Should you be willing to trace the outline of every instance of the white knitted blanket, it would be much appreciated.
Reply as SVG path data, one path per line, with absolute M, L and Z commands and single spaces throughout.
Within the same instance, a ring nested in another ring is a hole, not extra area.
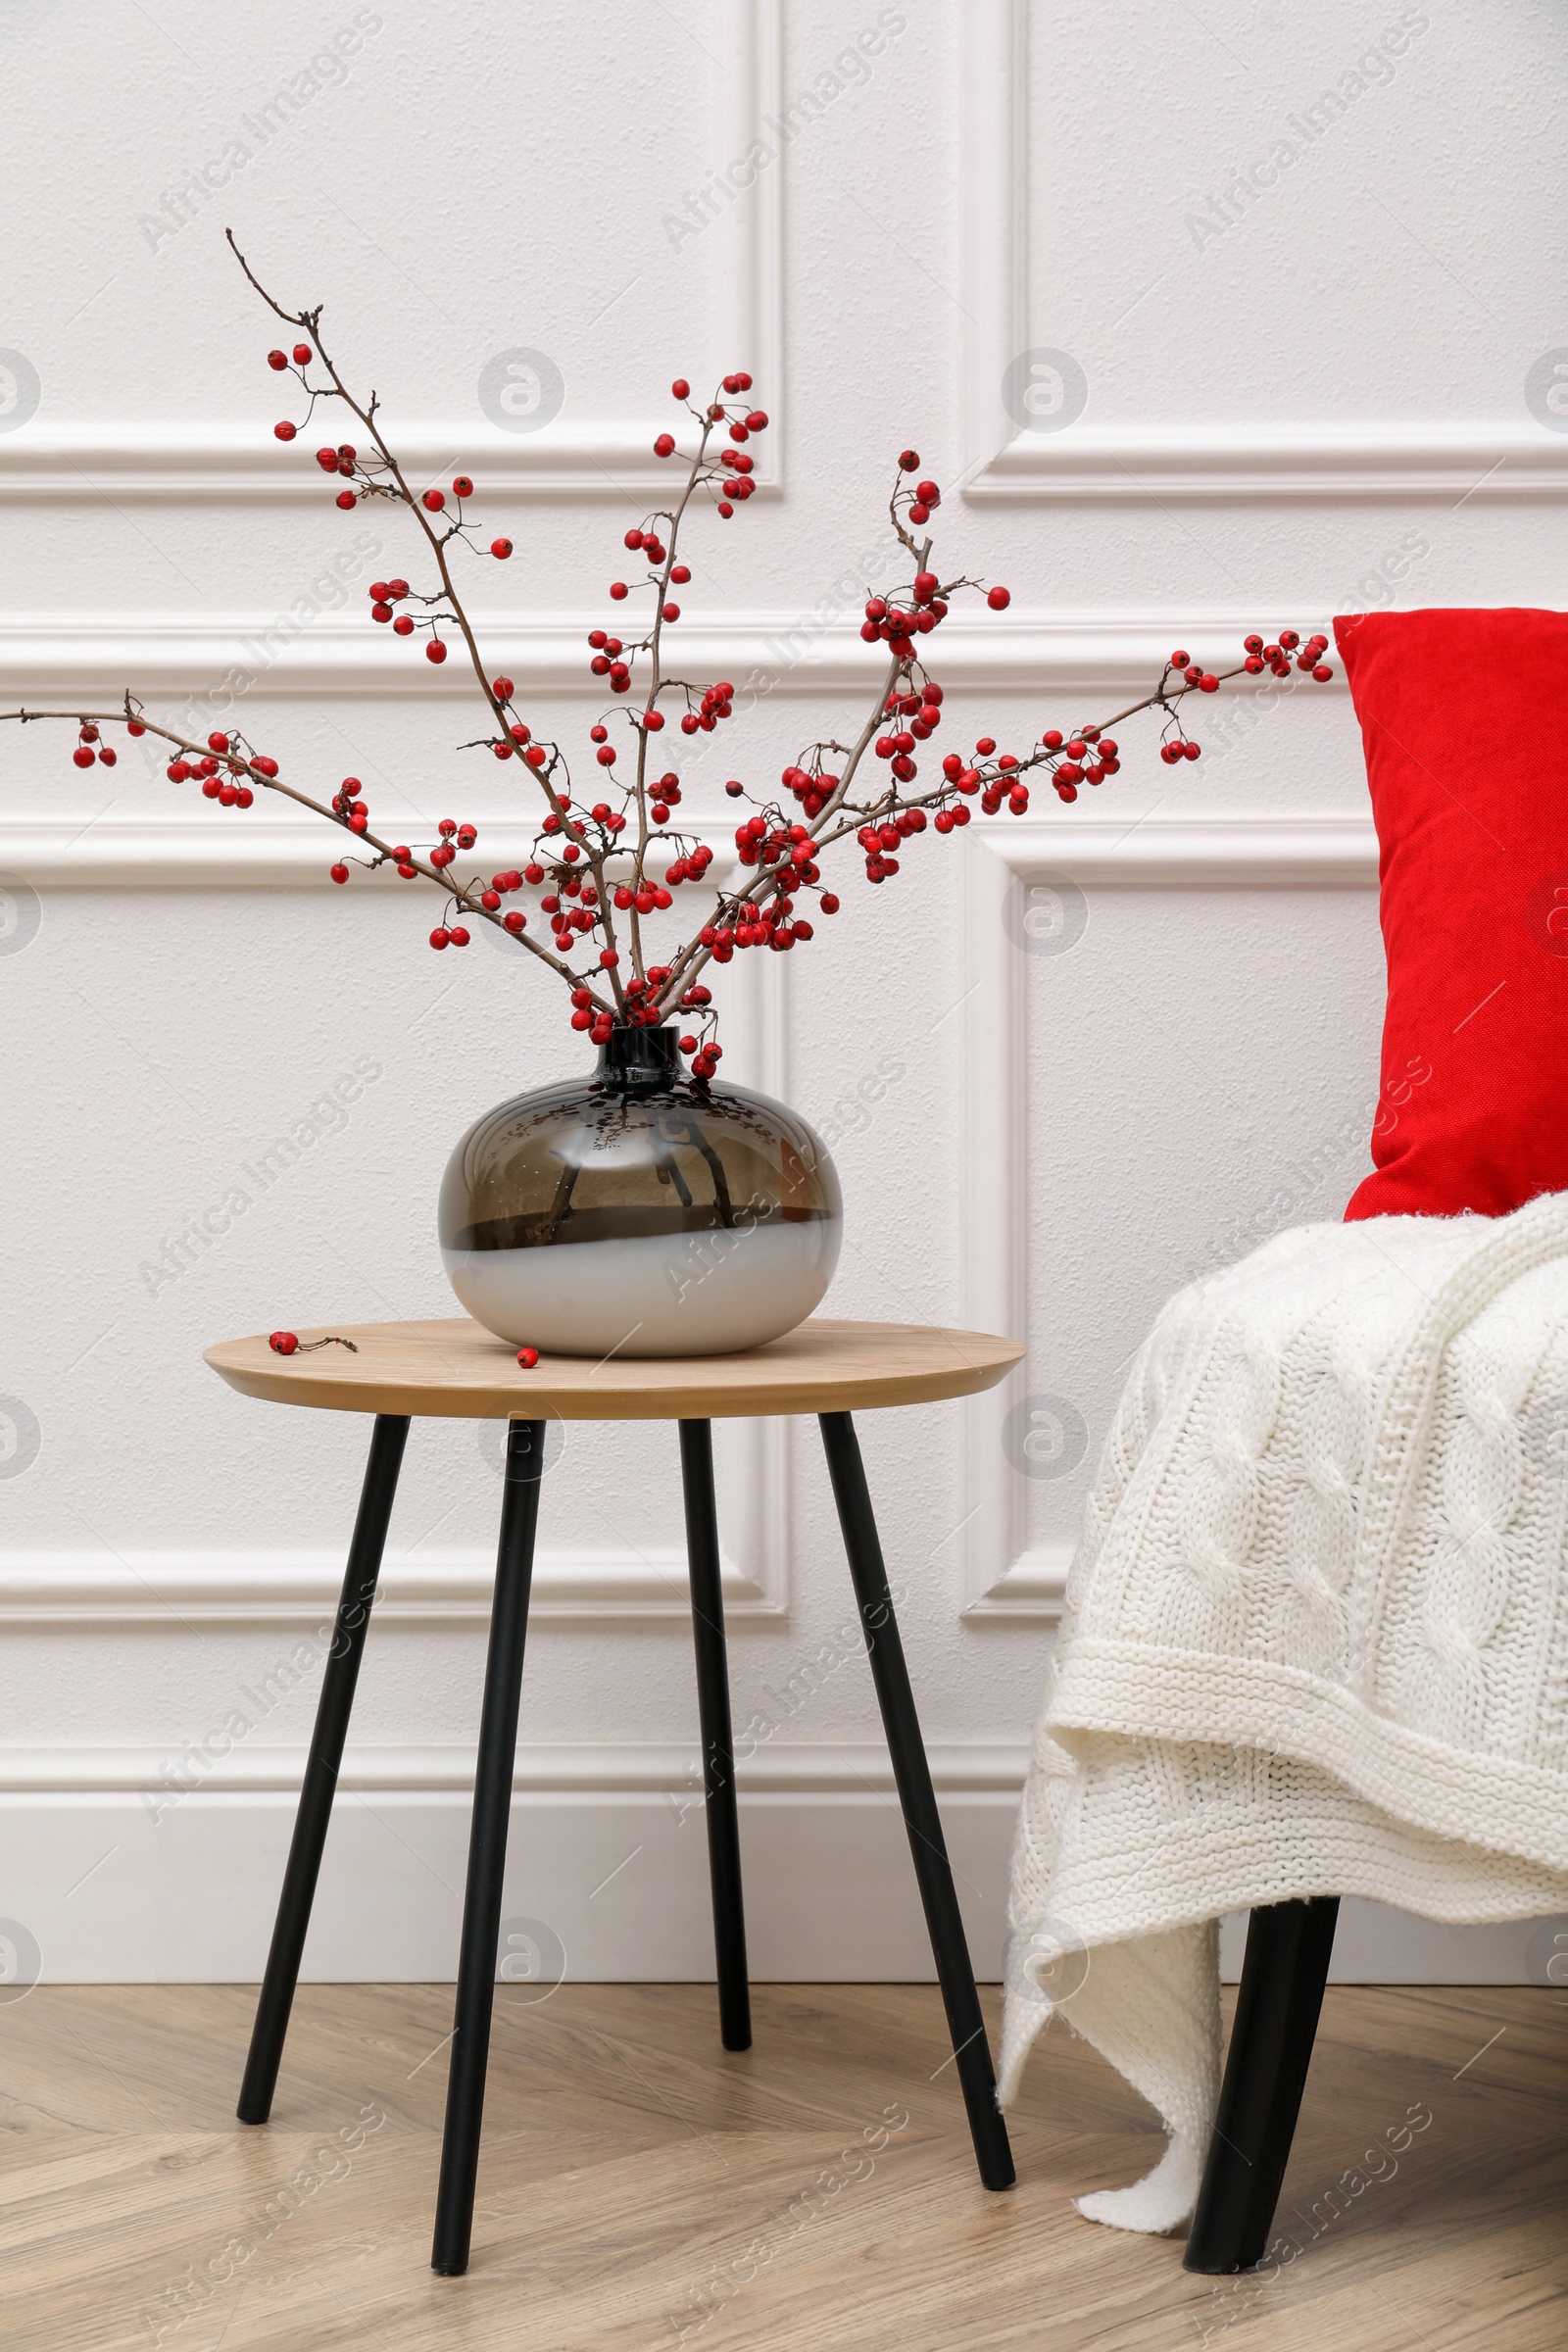
M 1219 2067 L 1217 1922 L 1224 1913 L 1314 1893 L 1370 1896 L 1442 1921 L 1491 1921 L 1568 1911 L 1568 1195 L 1550 1195 L 1504 1219 L 1391 1217 L 1284 1233 L 1228 1272 L 1189 1287 L 1163 1310 L 1129 1378 L 1086 1515 L 1015 1836 L 1001 2097 L 1012 2098 L 1034 2037 L 1057 2008 L 1155 2106 L 1171 2137 L 1163 2160 L 1141 2184 L 1081 2199 L 1088 2217 L 1134 2230 L 1174 2230 L 1191 2215 L 1214 2110 Z

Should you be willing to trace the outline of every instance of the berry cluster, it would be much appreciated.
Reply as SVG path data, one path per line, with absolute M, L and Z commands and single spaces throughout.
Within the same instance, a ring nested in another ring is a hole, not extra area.
M 79 768 L 89 768 L 97 762 L 112 767 L 117 764 L 118 755 L 113 746 L 102 743 L 98 723 L 84 718 L 79 724 L 77 746 L 73 755 L 74 763 Z M 133 731 L 141 732 L 139 727 Z
M 810 942 L 841 902 L 822 880 L 825 857 L 853 836 L 872 886 L 897 879 L 907 846 L 928 830 L 947 836 L 980 815 L 1026 815 L 1037 771 L 1064 805 L 1120 770 L 1117 725 L 1146 709 L 1159 711 L 1168 766 L 1200 757 L 1183 722 L 1183 703 L 1243 675 L 1332 677 L 1325 636 L 1249 634 L 1238 667 L 1216 673 L 1176 650 L 1152 693 L 1102 722 L 1048 729 L 1020 756 L 982 733 L 969 756 L 949 750 L 923 778 L 947 712 L 943 687 L 926 664 L 928 643 L 961 593 L 976 592 L 994 613 L 1009 608 L 1007 588 L 935 570 L 928 532 L 943 496 L 913 448 L 899 453 L 887 512 L 908 568 L 907 581 L 866 600 L 859 637 L 885 654 L 869 715 L 853 746 L 819 741 L 783 767 L 777 794 L 731 776 L 724 793 L 752 807 L 734 829 L 733 877 L 682 938 L 657 935 L 684 886 L 705 884 L 717 853 L 682 815 L 682 779 L 650 750 L 673 717 L 686 737 L 710 734 L 734 713 L 733 682 L 675 678 L 664 667 L 664 633 L 682 618 L 677 594 L 693 576 L 678 548 L 694 499 L 726 520 L 758 491 L 753 440 L 769 425 L 746 370 L 725 374 L 710 401 L 695 403 L 686 377 L 670 387 L 690 420 L 684 449 L 672 430 L 657 435 L 655 455 L 684 468 L 670 503 L 621 529 L 621 548 L 642 561 L 638 577 L 612 579 L 608 597 L 629 616 L 588 632 L 589 672 L 611 699 L 588 728 L 594 786 L 577 787 L 563 745 L 540 738 L 516 710 L 514 679 L 488 671 L 453 571 L 459 554 L 511 558 L 512 539 L 484 536 L 468 516 L 472 477 L 417 488 L 409 482 L 377 420 L 377 400 L 356 398 L 321 344 L 319 310 L 287 314 L 261 287 L 235 251 L 253 285 L 302 339 L 267 354 L 272 371 L 296 375 L 311 416 L 319 401 L 343 403 L 360 437 L 316 451 L 342 510 L 375 496 L 401 504 L 421 535 L 426 585 L 392 576 L 369 584 L 370 619 L 406 639 L 420 634 L 431 664 L 466 651 L 487 726 L 468 746 L 526 769 L 543 805 L 523 866 L 484 875 L 464 864 L 478 840 L 474 824 L 444 818 L 426 846 L 384 840 L 374 830 L 363 782 L 349 775 L 322 801 L 281 779 L 277 760 L 229 730 L 197 742 L 152 721 L 128 692 L 118 713 L 15 711 L 13 717 L 73 716 L 77 767 L 116 763 L 100 730 L 111 719 L 169 744 L 171 780 L 198 779 L 205 798 L 243 809 L 266 788 L 317 812 L 351 836 L 329 875 L 346 885 L 355 867 L 436 884 L 446 902 L 431 949 L 466 948 L 478 922 L 495 924 L 565 983 L 572 1029 L 601 1045 L 618 1028 L 674 1023 L 694 1079 L 710 1079 L 721 1056 L 705 968 L 750 949 L 787 952 Z M 302 427 L 286 418 L 272 428 L 286 445 Z
M 254 803 L 255 793 L 248 778 L 253 772 L 269 783 L 278 775 L 278 763 L 268 756 L 253 754 L 240 736 L 217 729 L 208 736 L 206 749 L 199 752 L 194 745 L 182 748 L 171 761 L 166 771 L 170 780 L 177 783 L 198 778 L 203 796 L 223 808 L 249 808 Z M 146 732 L 144 722 L 131 721 L 127 730 L 133 734 Z

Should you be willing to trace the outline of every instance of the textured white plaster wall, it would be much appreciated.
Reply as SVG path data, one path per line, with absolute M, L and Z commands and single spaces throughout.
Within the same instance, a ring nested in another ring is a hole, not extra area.
M 594 711 L 580 646 L 649 496 L 636 469 L 674 374 L 762 363 L 782 489 L 693 534 L 692 661 L 742 682 L 743 718 L 678 760 L 698 805 L 852 723 L 873 665 L 854 633 L 862 582 L 882 577 L 889 456 L 911 438 L 944 484 L 943 561 L 1009 583 L 1015 602 L 936 641 L 955 742 L 1109 712 L 1183 640 L 1218 656 L 1241 631 L 1377 603 L 1557 602 L 1566 442 L 1525 407 L 1526 372 L 1562 333 L 1561 23 L 1549 5 L 1282 8 L 1210 0 L 1197 17 L 1017 0 L 676 0 L 666 8 L 159 4 L 156 14 L 76 0 L 48 12 L 3 7 L 7 254 L 0 343 L 37 370 L 37 413 L 0 433 L 0 689 L 77 703 L 145 677 L 176 709 L 238 664 L 244 712 L 301 777 L 364 776 L 394 826 L 462 813 L 505 831 L 518 785 L 456 744 L 473 725 L 455 688 L 363 621 L 365 581 L 414 562 L 396 515 L 255 488 L 315 470 L 271 444 L 270 326 L 221 244 L 225 224 L 285 298 L 325 302 L 336 355 L 432 463 L 466 457 L 518 556 L 473 577 L 488 646 L 524 686 L 535 728 L 580 740 Z M 326 1575 L 352 1518 L 364 1427 L 244 1402 L 203 1369 L 203 1345 L 259 1326 L 446 1311 L 431 1216 L 445 1153 L 491 1101 L 575 1063 L 560 1004 L 499 950 L 431 956 L 425 912 L 385 890 L 323 888 L 328 843 L 280 888 L 248 879 L 272 821 L 196 808 L 149 757 L 79 778 L 61 734 L 0 740 L 0 859 L 24 921 L 0 960 L 7 1097 L 0 1390 L 37 1419 L 38 1454 L 0 1493 L 0 1914 L 36 1921 L 50 1973 L 254 1974 L 316 1678 L 270 1711 L 180 1815 L 221 1818 L 209 1851 L 135 1802 L 319 1617 L 270 1609 L 268 1575 Z M 1135 720 L 1115 784 L 1013 837 L 1014 892 L 1041 868 L 1076 876 L 1090 919 L 1070 955 L 975 962 L 993 849 L 925 837 L 891 889 L 845 878 L 846 912 L 782 973 L 754 1026 L 776 1085 L 836 1135 L 850 1216 L 833 1312 L 954 1322 L 1002 1217 L 1017 1230 L 1005 1314 L 1033 1349 L 1025 1382 L 1083 1416 L 1084 1459 L 1062 1479 L 1018 1481 L 999 1443 L 966 1457 L 956 1407 L 867 1418 L 863 1434 L 922 1706 L 993 1962 L 1006 1823 L 1052 1629 L 1052 1590 L 1127 1356 L 1169 1289 L 1233 1244 L 1340 1207 L 1360 1173 L 1375 1092 L 1382 977 L 1358 740 L 1340 685 L 1259 711 L 1199 711 L 1206 758 L 1173 778 Z M 746 1835 L 780 1920 L 763 1961 L 828 1973 L 922 1965 L 863 1661 L 822 1670 L 768 1743 Z M 444 1617 L 388 1619 L 371 1638 L 356 1724 L 368 1808 L 429 1804 L 431 1850 L 461 1874 L 463 1760 L 476 1727 L 497 1479 L 468 1429 L 427 1425 L 412 1439 L 393 1549 L 469 1583 Z M 688 1628 L 643 1598 L 603 1616 L 544 1615 L 528 1650 L 522 1770 L 544 1804 L 595 1775 L 608 1838 L 696 1752 Z M 848 1589 L 812 1431 L 797 1428 L 782 1475 L 783 1543 L 731 1639 L 737 1719 L 767 1711 L 846 1620 Z M 577 1431 L 548 1492 L 543 1542 L 568 1591 L 574 1555 L 667 1555 L 681 1535 L 672 1440 Z M 600 1860 L 568 1808 L 539 1818 L 517 1874 L 573 1916 L 576 1966 L 703 1968 L 700 1886 L 650 1863 L 605 1926 L 578 1883 Z M 378 1937 L 368 1951 L 346 1912 L 323 1971 L 440 1967 L 406 1843 L 389 1834 L 344 1858 Z M 563 478 L 530 490 L 515 470 L 537 453 L 481 416 L 479 370 L 512 345 L 546 350 L 564 374 Z M 364 1094 L 176 1279 L 144 1270 L 347 1070 Z M 1034 345 L 1067 351 L 1088 379 L 1079 421 L 995 466 L 1000 369 Z M 1045 1582 L 991 1584 L 978 1549 L 1004 1499 Z M 965 1084 L 1002 989 L 1017 1035 L 998 1087 Z M 733 199 L 721 177 L 754 137 L 782 151 Z M 1124 828 L 1152 865 L 1124 888 L 1107 845 Z M 731 1531 L 757 1455 L 739 1447 L 726 1470 Z M 281 614 L 298 624 L 275 661 L 244 652 Z M 1307 867 L 1338 819 L 1336 888 Z

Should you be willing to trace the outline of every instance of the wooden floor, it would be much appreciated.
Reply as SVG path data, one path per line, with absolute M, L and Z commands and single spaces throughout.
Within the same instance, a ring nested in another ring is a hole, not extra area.
M 754 2051 L 722 2054 L 707 1986 L 564 1986 L 543 2003 L 500 1988 L 471 2272 L 437 2280 L 427 2269 L 452 1988 L 314 1986 L 301 1992 L 272 2125 L 246 2131 L 231 2115 L 254 1996 L 241 1987 L 42 1987 L 0 2007 L 0 2342 L 16 2352 L 382 2348 L 382 2352 L 642 2352 L 700 2344 L 703 2352 L 1142 2352 L 1223 2342 L 1227 2352 L 1434 2352 L 1466 2345 L 1544 2352 L 1568 2337 L 1568 2002 L 1551 1990 L 1331 1988 L 1279 2224 L 1294 2245 L 1274 2277 L 1215 2282 L 1182 2273 L 1179 2243 L 1114 2233 L 1076 2217 L 1070 2194 L 1133 2179 L 1159 2151 L 1147 2110 L 1092 2051 L 1058 2029 L 1040 2046 L 1014 2126 L 1019 2187 L 993 2197 L 976 2184 L 935 1991 L 922 1987 L 758 1987 Z

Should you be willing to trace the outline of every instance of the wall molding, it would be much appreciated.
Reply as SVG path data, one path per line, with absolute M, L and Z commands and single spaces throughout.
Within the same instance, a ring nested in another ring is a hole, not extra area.
M 284 449 L 259 413 L 256 419 L 153 423 L 57 423 L 44 431 L 28 426 L 0 438 L 0 506 L 232 506 L 323 507 L 322 480 L 309 436 Z M 553 424 L 532 435 L 507 433 L 482 417 L 399 422 L 388 413 L 385 429 L 413 489 L 430 486 L 462 465 L 475 476 L 480 504 L 531 501 L 626 501 L 640 507 L 670 484 L 672 461 L 661 461 L 652 448 L 658 431 L 674 428 L 669 413 L 642 423 Z M 376 510 L 362 507 L 339 522 L 376 518 Z M 765 481 L 769 492 L 778 489 L 776 466 Z
M 1568 496 L 1568 440 L 1532 425 L 1478 421 L 1447 424 L 1318 423 L 1071 427 L 1058 434 L 1021 434 L 1004 443 L 964 485 L 969 499 L 1105 505 L 1127 503 L 1258 505 L 1303 502 L 1495 503 Z
M 513 1785 L 516 1792 L 626 1794 L 702 1790 L 702 1769 L 698 1742 L 523 1742 L 519 1743 Z M 55 1746 L 0 1745 L 0 1792 L 100 1794 L 169 1788 L 171 1752 L 164 1746 L 74 1743 Z M 737 1788 L 752 1795 L 833 1794 L 857 1798 L 895 1788 L 888 1752 L 883 1741 L 777 1741 L 760 1745 L 737 1767 Z M 471 1794 L 475 1752 L 473 1742 L 361 1744 L 349 1740 L 339 1784 L 345 1791 Z M 1030 1757 L 1028 1743 L 967 1740 L 927 1744 L 934 1785 L 942 1793 L 1018 1793 Z M 299 1789 L 308 1749 L 246 1741 L 213 1762 L 210 1776 L 188 1790 L 205 1798 Z
M 966 985 L 960 1044 L 961 1223 L 967 1239 L 960 1265 L 959 1322 L 1025 1341 L 1028 1298 L 1026 1111 L 1020 1080 L 1027 1052 L 1027 958 L 1007 926 L 1008 901 L 1046 874 L 1108 888 L 1373 888 L 1378 880 L 1377 842 L 1370 819 L 1296 812 L 1264 815 L 1157 814 L 1119 822 L 1101 816 L 1059 827 L 1048 816 L 978 823 L 959 859 L 960 956 Z M 1026 1363 L 999 1388 L 964 1402 L 961 1446 L 963 1615 L 967 1620 L 1053 1621 L 1059 1615 L 1072 1545 L 1027 1544 L 1027 1482 L 1005 1459 L 1002 1435 L 1007 1412 L 1029 1389 Z
M 260 410 L 253 418 L 115 422 L 89 420 L 29 425 L 0 437 L 0 504 L 320 505 L 322 480 L 310 455 L 311 436 L 284 452 Z M 560 421 L 532 434 L 507 433 L 480 416 L 386 423 L 412 487 L 421 487 L 463 465 L 474 474 L 484 501 L 626 501 L 640 508 L 669 484 L 669 466 L 653 455 L 654 437 L 672 423 L 667 406 L 645 421 Z M 699 244 L 714 276 L 713 368 L 749 368 L 768 408 L 782 405 L 782 174 L 775 168 L 738 196 Z M 716 0 L 709 135 L 723 158 L 743 157 L 782 103 L 780 0 Z M 764 494 L 777 492 L 781 479 L 776 431 L 757 443 L 755 479 Z
M 1275 505 L 1305 501 L 1466 503 L 1568 496 L 1568 441 L 1527 421 L 1343 422 L 1073 425 L 1056 432 L 1021 432 L 1002 402 L 1002 381 L 1010 361 L 1037 341 L 1029 304 L 1029 0 L 968 0 L 964 16 L 960 182 L 965 305 L 962 357 L 966 498 L 1019 503 Z
M 1370 818 L 1300 811 L 1262 814 L 1158 813 L 1142 817 L 1088 815 L 1076 809 L 973 826 L 1017 872 L 1062 871 L 1081 883 L 1132 888 L 1371 888 L 1378 879 L 1378 846 Z M 130 890 L 329 888 L 331 837 L 322 821 L 263 818 L 238 825 L 206 808 L 187 815 L 111 812 L 98 819 L 63 819 L 27 813 L 0 814 L 0 874 L 19 874 L 37 887 Z M 532 851 L 533 829 L 506 819 L 481 822 L 477 863 L 521 862 Z M 694 809 L 687 821 L 720 840 L 730 815 Z M 357 886 L 395 893 L 403 886 L 385 871 L 359 878 Z M 728 862 L 716 858 L 711 877 L 722 883 Z
M 436 670 L 347 600 L 344 607 L 303 617 L 287 612 L 194 612 L 122 610 L 0 613 L 0 701 L 35 706 L 106 695 L 117 705 L 128 683 L 143 697 L 196 697 L 204 729 L 254 700 L 334 697 L 458 702 L 476 695 L 471 671 L 456 660 Z M 973 603 L 957 606 L 929 642 L 925 659 L 946 686 L 1014 692 L 1152 691 L 1176 641 L 1204 661 L 1234 667 L 1249 630 L 1330 625 L 1332 612 L 1200 607 L 1015 609 L 998 615 Z M 858 634 L 864 584 L 841 574 L 815 611 L 738 607 L 719 619 L 694 612 L 679 624 L 678 648 L 683 667 L 697 677 L 730 675 L 742 715 L 776 694 L 874 693 L 887 660 Z M 488 662 L 505 662 L 525 696 L 546 692 L 600 704 L 605 691 L 588 667 L 587 631 L 606 620 L 602 608 L 549 613 L 477 606 L 469 613 Z M 1347 691 L 1338 663 L 1333 684 L 1266 681 L 1226 689 L 1222 709 L 1255 698 L 1267 709 L 1301 692 L 1315 698 Z
M 322 1548 L 280 1547 L 228 1553 L 193 1548 L 102 1552 L 12 1548 L 0 1557 L 0 1627 L 24 1625 L 102 1629 L 137 1626 L 175 1632 L 216 1626 L 282 1626 L 301 1631 L 331 1624 L 344 1573 L 343 1553 Z M 619 1626 L 691 1615 L 686 1560 L 682 1546 L 541 1548 L 533 1572 L 529 1619 Z M 374 1625 L 443 1626 L 488 1624 L 494 1579 L 494 1547 L 455 1548 L 387 1557 L 373 1613 Z M 720 1564 L 726 1614 L 740 1620 L 785 1614 L 775 1558 L 754 1556 L 744 1565 L 726 1551 Z
M 1017 881 L 1050 872 L 1104 887 L 1172 889 L 1375 888 L 1378 881 L 1378 842 L 1371 816 L 1304 809 L 1263 812 L 1154 812 L 1145 815 L 1081 814 L 1074 807 L 1063 825 L 1052 811 L 979 823 L 970 830 Z M 1011 965 L 1020 961 L 997 924 Z

